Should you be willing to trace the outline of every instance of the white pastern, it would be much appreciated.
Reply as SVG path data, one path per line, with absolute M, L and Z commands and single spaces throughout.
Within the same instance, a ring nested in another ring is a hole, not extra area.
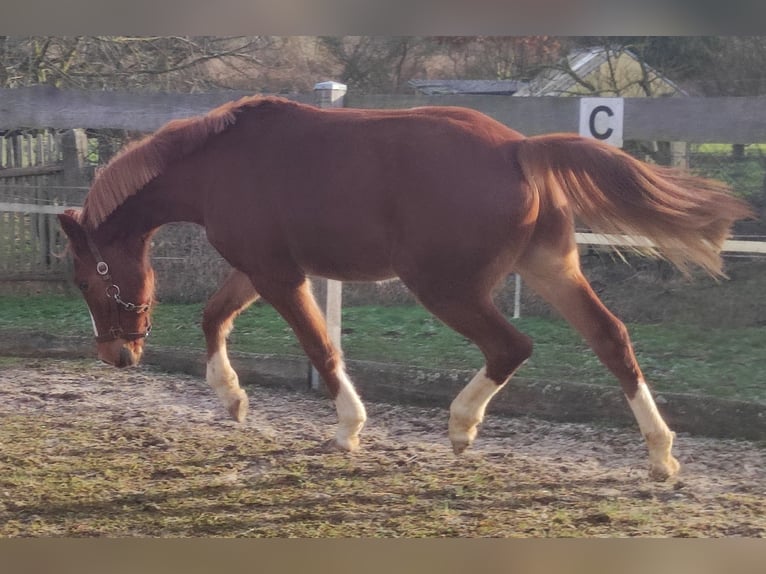
M 352 451 L 359 447 L 359 433 L 364 425 L 367 417 L 364 406 L 354 388 L 353 384 L 343 369 L 341 366 L 334 372 L 339 382 L 339 390 L 335 399 L 335 403 L 338 416 L 338 426 L 336 434 L 336 444 L 344 450 Z
M 232 418 L 238 422 L 242 422 L 247 414 L 248 406 L 248 399 L 246 393 L 240 388 L 237 374 L 231 367 L 226 350 L 222 348 L 208 359 L 206 373 L 206 381 L 215 392 Z
M 671 453 L 674 436 L 666 424 L 658 410 L 647 384 L 643 381 L 639 381 L 637 393 L 632 399 L 628 398 L 628 402 L 640 428 L 642 434 L 645 438 L 649 452 L 650 472 L 651 479 L 664 480 L 674 475 L 679 471 L 680 465 Z
M 502 388 L 503 384 L 499 384 L 486 376 L 486 366 L 482 368 L 458 395 L 452 403 L 450 408 L 449 435 L 454 451 L 458 454 L 465 450 L 473 441 L 477 434 L 477 425 L 483 421 L 486 408 L 492 397 Z

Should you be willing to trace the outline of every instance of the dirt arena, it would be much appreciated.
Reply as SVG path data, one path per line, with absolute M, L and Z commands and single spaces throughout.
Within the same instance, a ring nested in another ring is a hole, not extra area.
M 0 358 L 0 536 L 96 536 L 349 537 L 492 536 L 496 537 L 601 536 L 763 537 L 766 533 L 766 450 L 761 443 L 679 436 L 674 450 L 683 467 L 680 477 L 664 484 L 647 480 L 645 449 L 637 430 L 488 416 L 473 448 L 459 459 L 453 455 L 446 436 L 447 414 L 444 410 L 368 403 L 369 422 L 363 434 L 363 449 L 349 456 L 326 447 L 336 422 L 333 405 L 323 396 L 249 386 L 251 413 L 243 425 L 230 422 L 203 380 L 145 369 L 118 370 L 86 360 L 22 359 Z

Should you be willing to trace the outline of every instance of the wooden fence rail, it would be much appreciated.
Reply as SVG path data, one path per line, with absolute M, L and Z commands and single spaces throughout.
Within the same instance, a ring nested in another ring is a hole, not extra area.
M 588 246 L 621 247 L 652 246 L 646 238 L 621 235 L 602 234 L 579 232 L 574 235 L 578 244 Z M 55 205 L 36 205 L 24 203 L 14 203 L 0 202 L 0 212 L 30 213 L 43 214 L 59 214 L 68 209 L 78 209 L 83 206 Z M 753 254 L 766 254 L 766 241 L 746 240 L 728 240 L 724 242 L 722 251 L 726 253 Z
M 53 164 L 49 165 L 45 165 L 11 168 L 0 168 L 0 182 L 5 179 L 14 178 L 26 178 L 30 177 L 55 174 L 63 171 L 63 166 L 59 164 Z
M 766 142 L 766 98 L 760 97 L 682 97 L 676 98 L 624 98 L 624 140 L 734 143 L 755 143 Z M 372 95 L 356 96 L 350 93 L 345 104 L 349 107 L 368 108 L 399 108 L 429 105 L 452 105 L 474 108 L 527 135 L 534 135 L 556 132 L 579 132 L 579 97 L 510 97 L 479 95 L 409 96 L 403 95 L 385 96 Z
M 23 127 L 67 129 L 82 128 L 109 128 L 148 132 L 156 129 L 171 119 L 201 114 L 221 104 L 251 93 L 234 91 L 199 94 L 134 93 L 128 92 L 58 90 L 47 85 L 15 89 L 0 89 L 0 130 Z M 733 143 L 766 143 L 766 97 L 681 97 L 677 98 L 624 98 L 624 138 L 633 140 Z M 351 93 L 346 96 L 345 106 L 361 108 L 401 108 L 428 105 L 456 105 L 477 109 L 528 135 L 561 131 L 578 132 L 578 98 L 556 97 L 511 97 L 480 95 L 358 95 Z M 316 98 L 312 93 L 286 96 L 297 101 L 313 103 Z

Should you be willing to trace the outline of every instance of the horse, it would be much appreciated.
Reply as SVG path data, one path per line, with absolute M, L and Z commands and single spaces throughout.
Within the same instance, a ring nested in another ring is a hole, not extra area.
M 150 241 L 157 228 L 169 222 L 191 222 L 202 226 L 210 243 L 233 268 L 205 306 L 202 322 L 207 351 L 206 380 L 233 419 L 243 421 L 249 402 L 228 359 L 226 341 L 235 317 L 259 297 L 274 307 L 293 330 L 310 361 L 321 375 L 339 416 L 334 445 L 349 452 L 357 448 L 367 412 L 345 370 L 342 355 L 328 337 L 324 317 L 313 297 L 308 275 L 344 281 L 378 281 L 398 277 L 434 316 L 478 346 L 486 362 L 455 398 L 449 409 L 448 436 L 456 455 L 472 445 L 489 402 L 532 353 L 532 340 L 513 326 L 493 303 L 494 288 L 513 271 L 572 324 L 619 382 L 648 448 L 649 478 L 666 481 L 681 467 L 671 452 L 674 436 L 657 408 L 635 356 L 626 327 L 597 297 L 581 270 L 574 231 L 576 221 L 599 232 L 644 237 L 635 249 L 669 260 L 685 272 L 694 264 L 714 276 L 723 276 L 720 251 L 734 221 L 751 216 L 751 210 L 722 183 L 640 161 L 601 141 L 563 133 L 526 137 L 490 117 L 468 108 L 432 106 L 398 110 L 322 109 L 276 97 L 254 96 L 227 103 L 199 116 L 169 122 L 154 133 L 127 146 L 96 174 L 82 207 L 58 215 L 73 259 L 74 282 L 81 290 L 91 316 L 99 359 L 118 368 L 138 364 L 150 329 L 155 280 L 150 261 Z

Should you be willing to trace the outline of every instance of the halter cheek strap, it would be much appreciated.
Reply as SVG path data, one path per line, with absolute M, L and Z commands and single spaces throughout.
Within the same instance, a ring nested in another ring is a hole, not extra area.
M 96 331 L 95 338 L 97 342 L 108 342 L 120 339 L 131 341 L 146 337 L 150 334 L 152 327 L 149 322 L 145 331 L 133 332 L 125 332 L 121 326 L 120 317 L 121 309 L 125 311 L 140 314 L 146 312 L 150 309 L 150 304 L 138 304 L 124 301 L 120 296 L 120 288 L 112 280 L 108 265 L 104 260 L 89 234 L 86 235 L 90 251 L 96 260 L 96 271 L 107 285 L 105 292 L 107 297 L 115 301 L 116 305 L 112 307 L 114 310 L 112 324 L 107 334 L 99 335 Z

